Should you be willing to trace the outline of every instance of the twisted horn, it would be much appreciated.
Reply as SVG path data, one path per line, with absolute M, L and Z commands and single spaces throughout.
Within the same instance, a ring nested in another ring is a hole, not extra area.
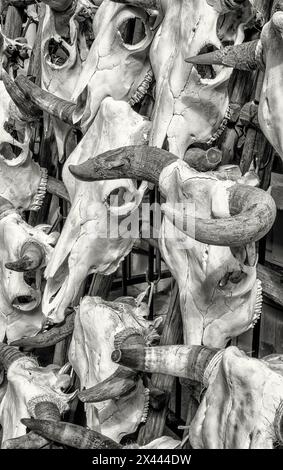
M 90 430 L 77 425 L 65 422 L 55 422 L 46 420 L 30 419 L 22 419 L 21 422 L 29 429 L 48 439 L 74 448 L 83 449 L 121 449 L 122 446 L 109 438 L 95 431 Z
M 45 253 L 41 245 L 37 241 L 31 240 L 23 244 L 21 251 L 20 257 L 21 258 L 14 262 L 5 263 L 5 268 L 18 272 L 25 272 L 32 271 L 38 269 L 42 265 L 45 258 Z
M 3 343 L 0 343 L 0 363 L 7 372 L 9 368 L 16 360 L 27 357 L 24 355 L 26 354 L 21 353 L 17 348 Z
M 44 111 L 68 124 L 73 126 L 72 115 L 76 108 L 76 105 L 73 103 L 57 97 L 49 92 L 43 90 L 38 86 L 32 82 L 26 77 L 22 75 L 17 75 L 19 76 L 15 79 L 15 83 L 23 94 L 25 98 L 29 100 L 36 106 L 41 110 Z
M 55 326 L 50 329 L 44 333 L 40 333 L 33 337 L 20 339 L 11 343 L 12 346 L 33 348 L 40 349 L 49 347 L 54 345 L 61 341 L 72 334 L 74 328 L 75 312 L 74 312 L 67 316 L 65 321 L 63 325 L 59 326 Z
M 144 9 L 161 10 L 161 5 L 160 0 L 111 0 L 115 3 L 119 3 L 134 6 L 144 8 Z
M 167 217 L 175 224 L 177 228 L 196 240 L 206 244 L 224 246 L 241 246 L 258 240 L 268 233 L 274 222 L 276 215 L 276 207 L 273 198 L 263 190 L 243 185 L 236 184 L 229 189 L 229 206 L 231 217 L 216 219 L 201 219 L 193 217 L 188 214 L 185 218 L 165 203 L 162 207 Z M 69 169 L 74 176 L 84 181 L 90 181 L 123 178 L 146 180 L 155 184 L 159 184 L 159 178 L 165 167 L 179 160 L 176 156 L 167 151 L 152 147 L 144 146 L 129 146 L 106 152 L 78 166 L 70 165 Z
M 86 403 L 90 403 L 99 402 L 119 397 L 133 390 L 136 386 L 138 376 L 135 372 L 127 370 L 122 367 L 118 367 L 118 368 L 112 375 L 102 382 L 89 389 L 79 392 L 78 397 L 82 402 Z
M 169 375 L 177 377 L 186 378 L 199 382 L 207 386 L 209 380 L 212 372 L 219 363 L 222 357 L 223 351 L 218 349 L 213 349 L 200 346 L 174 346 L 144 347 L 141 346 L 137 347 L 132 347 L 117 349 L 112 352 L 112 360 L 117 363 L 135 370 L 151 373 L 157 373 Z
M 260 68 L 262 64 L 260 57 L 261 49 L 261 42 L 257 40 L 233 46 L 226 46 L 225 48 L 208 53 L 195 56 L 185 59 L 185 62 L 198 65 L 222 65 L 236 69 L 250 71 Z

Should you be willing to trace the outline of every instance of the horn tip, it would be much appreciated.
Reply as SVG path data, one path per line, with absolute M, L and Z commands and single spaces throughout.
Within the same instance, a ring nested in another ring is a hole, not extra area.
M 82 165 L 69 165 L 69 170 L 74 177 L 80 180 L 85 181 L 91 181 L 89 174 L 85 171 L 84 166 L 84 164 L 80 164 Z

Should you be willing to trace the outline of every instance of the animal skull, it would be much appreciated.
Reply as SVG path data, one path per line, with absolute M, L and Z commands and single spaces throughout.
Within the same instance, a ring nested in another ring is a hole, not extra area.
M 1 273 L 0 292 L 0 337 L 2 342 L 6 334 L 9 343 L 25 336 L 30 336 L 34 335 L 41 329 L 43 316 L 40 308 L 41 298 L 41 277 L 39 269 L 49 260 L 52 252 L 52 247 L 56 242 L 58 234 L 55 233 L 48 235 L 44 232 L 50 227 L 46 226 L 32 227 L 25 223 L 19 214 L 14 210 L 7 200 L 5 204 L 1 203 L 0 238 L 0 269 Z M 34 274 L 28 282 L 27 276 L 32 270 Z
M 115 362 L 137 371 L 152 373 L 160 373 L 180 377 L 199 382 L 205 391 L 202 396 L 200 405 L 193 420 L 190 425 L 189 436 L 192 447 L 196 449 L 272 449 L 274 444 L 283 443 L 282 423 L 283 419 L 283 368 L 282 357 L 260 360 L 248 357 L 236 347 L 230 347 L 224 350 L 212 349 L 200 346 L 167 346 L 152 348 L 135 347 L 133 345 L 122 344 L 119 349 L 113 352 L 112 357 Z
M 139 143 L 146 142 L 150 124 L 146 119 L 135 113 L 127 103 L 115 101 L 111 98 L 106 98 L 103 102 L 95 120 L 64 166 L 63 179 L 69 193 L 72 205 L 57 245 L 45 271 L 47 282 L 43 299 L 43 313 L 52 321 L 56 323 L 61 322 L 64 318 L 65 310 L 75 298 L 81 284 L 89 274 L 96 272 L 106 274 L 110 274 L 115 271 L 123 258 L 131 251 L 134 241 L 139 235 L 137 229 L 135 237 L 129 235 L 127 224 L 123 225 L 123 220 L 126 222 L 129 215 L 138 208 L 147 185 L 143 182 L 139 188 L 130 180 L 104 181 L 93 184 L 86 184 L 75 179 L 68 170 L 69 163 L 75 164 L 86 161 L 89 157 L 95 159 L 100 152 L 127 143 Z M 116 206 L 109 206 L 110 196 L 119 193 L 122 199 L 116 202 Z M 114 227 L 119 222 L 120 231 L 108 232 L 110 226 Z
M 226 44 L 240 44 L 244 38 L 244 25 L 250 17 L 251 13 L 249 2 L 221 2 L 217 0 L 184 0 L 178 1 L 160 0 L 161 10 L 164 14 L 164 18 L 157 32 L 150 50 L 150 59 L 156 82 L 156 98 L 153 116 L 153 124 L 150 139 L 150 145 L 168 149 L 183 160 L 189 147 L 196 142 L 209 143 L 212 139 L 217 140 L 222 128 L 221 122 L 229 116 L 228 83 L 232 70 L 221 66 L 213 66 L 194 67 L 190 64 L 185 63 L 185 59 L 198 53 L 221 48 Z
M 74 332 L 69 351 L 69 360 L 80 379 L 82 392 L 78 396 L 85 404 L 87 420 L 87 426 L 118 442 L 126 435 L 135 432 L 140 423 L 146 420 L 149 403 L 149 391 L 145 387 L 140 377 L 122 368 L 118 368 L 111 360 L 111 354 L 113 350 L 114 344 L 118 345 L 119 337 L 127 337 L 133 330 L 143 335 L 148 344 L 159 337 L 154 326 L 158 324 L 159 318 L 154 322 L 150 322 L 144 318 L 148 315 L 148 307 L 139 298 L 123 297 L 111 302 L 107 302 L 98 297 L 85 297 L 81 302 L 76 315 Z M 91 389 L 84 392 L 84 388 Z
M 80 121 L 83 132 L 87 130 L 97 113 L 104 98 L 110 96 L 117 100 L 128 101 L 132 106 L 140 101 L 145 94 L 152 80 L 152 74 L 148 56 L 150 45 L 154 35 L 150 27 L 149 17 L 145 9 L 124 5 L 118 5 L 109 0 L 104 0 L 95 16 L 93 25 L 95 38 L 73 94 L 72 100 L 77 103 L 77 109 L 74 115 L 74 122 Z M 134 25 L 138 22 L 140 27 Z M 133 32 L 135 27 L 135 35 Z
M 5 387 L 5 392 L 0 405 L 0 423 L 3 429 L 2 448 L 15 447 L 16 441 L 4 442 L 22 436 L 18 441 L 31 440 L 32 435 L 24 436 L 26 427 L 22 425 L 21 419 L 27 417 L 42 417 L 60 420 L 60 414 L 68 409 L 68 403 L 74 394 L 67 395 L 61 391 L 70 385 L 70 377 L 60 371 L 60 367 L 52 364 L 46 367 L 40 367 L 36 359 L 28 357 L 21 353 L 15 348 L 0 343 L 0 361 L 5 368 L 7 373 L 7 383 L 3 384 L 1 388 Z
M 160 246 L 163 256 L 179 285 L 180 292 L 185 344 L 203 344 L 214 347 L 224 347 L 227 341 L 245 331 L 253 325 L 260 313 L 262 300 L 260 283 L 256 279 L 256 256 L 254 243 L 268 232 L 275 220 L 276 208 L 273 199 L 263 191 L 245 184 L 245 178 L 241 180 L 239 173 L 232 181 L 225 171 L 201 173 L 189 167 L 186 163 L 167 151 L 144 146 L 135 146 L 110 151 L 76 167 L 70 166 L 71 173 L 86 181 L 90 181 L 120 177 L 142 178 L 159 185 L 161 192 L 167 200 L 162 208 L 165 214 L 160 233 Z

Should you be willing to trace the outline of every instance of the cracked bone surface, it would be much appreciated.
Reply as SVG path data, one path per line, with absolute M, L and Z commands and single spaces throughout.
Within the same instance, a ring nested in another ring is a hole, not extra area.
M 139 235 L 138 227 L 132 235 L 127 229 L 130 214 L 136 214 L 147 184 L 141 183 L 139 188 L 129 179 L 91 183 L 82 182 L 73 177 L 68 168 L 69 164 L 76 164 L 85 162 L 89 157 L 94 160 L 99 153 L 124 144 L 139 143 L 146 143 L 150 126 L 150 122 L 133 111 L 129 104 L 108 98 L 103 101 L 96 118 L 81 141 L 68 159 L 63 170 L 63 179 L 71 199 L 71 208 L 60 237 L 45 272 L 47 282 L 43 298 L 43 312 L 52 322 L 59 323 L 64 319 L 65 310 L 75 298 L 82 282 L 86 279 L 87 275 L 93 273 L 111 274 L 117 269 L 120 262 L 131 250 L 135 240 Z M 114 204 L 110 199 L 114 195 Z M 119 196 L 117 201 L 115 195 Z
M 123 349 L 123 344 L 121 350 L 113 352 L 113 358 L 122 365 L 130 367 L 134 370 L 152 373 L 160 373 L 195 380 L 207 389 L 202 395 L 200 405 L 190 425 L 189 433 L 190 443 L 194 449 L 272 449 L 274 445 L 283 443 L 282 425 L 283 421 L 283 367 L 282 356 L 267 357 L 261 360 L 248 357 L 245 353 L 234 347 L 230 347 L 224 350 L 195 346 L 169 346 L 145 348 L 140 346 Z
M 104 0 L 95 16 L 93 25 L 95 38 L 84 66 L 72 98 L 78 105 L 78 109 L 74 116 L 76 121 L 80 120 L 83 132 L 85 132 L 95 117 L 104 98 L 110 96 L 117 100 L 126 100 L 132 105 L 138 102 L 145 94 L 152 80 L 149 58 L 149 48 L 155 33 L 150 29 L 149 16 L 144 9 L 126 5 L 117 4 L 109 0 Z
M 27 417 L 53 419 L 60 420 L 60 414 L 68 409 L 68 402 L 73 398 L 73 394 L 65 394 L 62 390 L 66 389 L 70 383 L 70 377 L 60 371 L 60 367 L 52 364 L 45 367 L 40 367 L 36 359 L 31 357 L 26 356 L 18 351 L 17 348 L 0 343 L 0 364 L 5 368 L 7 375 L 5 382 L 0 386 L 3 391 L 3 397 L 0 406 L 0 423 L 3 429 L 2 444 L 2 448 L 17 448 L 17 440 L 13 443 L 13 441 L 6 442 L 11 439 L 20 438 L 18 445 L 29 440 L 28 436 L 24 436 L 26 432 L 25 426 L 21 424 L 21 419 Z M 35 440 L 31 441 L 31 449 L 35 444 Z M 43 445 L 40 439 L 39 443 Z
M 254 243 L 267 234 L 274 222 L 276 214 L 275 202 L 270 195 L 262 190 L 246 185 L 250 178 L 241 177 L 240 170 L 235 167 L 236 175 L 230 180 L 231 166 L 214 171 L 202 173 L 190 168 L 186 163 L 167 151 L 145 146 L 134 146 L 109 151 L 93 160 L 70 169 L 74 175 L 87 181 L 121 177 L 141 178 L 159 185 L 160 190 L 167 200 L 163 208 L 165 214 L 159 236 L 160 248 L 165 261 L 179 285 L 185 344 L 202 344 L 213 347 L 224 347 L 227 341 L 252 327 L 261 313 L 262 295 L 260 282 L 256 278 L 256 267 L 257 257 Z
M 85 408 L 87 420 L 87 425 L 90 429 L 95 430 L 118 442 L 126 435 L 134 433 L 141 422 L 146 420 L 149 402 L 149 392 L 145 387 L 140 376 L 124 368 L 118 366 L 111 361 L 111 354 L 114 348 L 118 344 L 119 338 L 125 338 L 130 334 L 138 334 L 143 336 L 145 343 L 149 344 L 159 338 L 155 328 L 157 323 L 145 319 L 149 312 L 146 304 L 137 299 L 130 297 L 122 297 L 114 301 L 105 301 L 98 297 L 85 297 L 81 302 L 76 315 L 75 326 L 69 353 L 69 360 L 80 379 L 82 392 L 78 396 L 85 404 Z
M 41 276 L 39 270 L 50 258 L 57 235 L 54 233 L 48 236 L 45 232 L 50 227 L 45 225 L 34 227 L 28 225 L 6 200 L 7 208 L 1 200 L 0 241 L 0 269 L 1 273 L 0 290 L 0 338 L 2 342 L 6 335 L 8 342 L 12 342 L 25 336 L 33 336 L 41 329 L 43 318 L 41 307 Z
M 229 105 L 228 90 L 228 82 L 233 70 L 222 66 L 209 66 L 195 67 L 191 64 L 185 63 L 185 58 L 194 56 L 200 53 L 222 48 L 226 44 L 238 44 L 244 41 L 243 25 L 248 19 L 251 12 L 247 2 L 239 9 L 228 11 L 218 0 L 186 0 L 178 1 L 162 0 L 162 9 L 164 13 L 164 18 L 155 36 L 150 51 L 150 59 L 156 82 L 156 96 L 150 144 L 161 148 L 166 140 L 169 150 L 179 157 L 183 159 L 189 146 L 195 142 L 201 141 L 206 142 L 218 131 Z
M 41 81 L 43 89 L 55 95 L 60 98 L 70 101 L 80 76 L 89 51 L 89 47 L 87 43 L 85 31 L 82 24 L 77 20 L 81 11 L 88 12 L 90 17 L 94 14 L 94 8 L 92 3 L 88 0 L 78 0 L 75 2 L 70 2 L 66 3 L 66 11 L 62 12 L 48 6 L 46 8 L 41 37 L 41 54 L 42 76 Z M 56 118 L 52 118 L 59 155 L 59 160 L 63 158 L 65 141 L 68 137 L 70 126 Z

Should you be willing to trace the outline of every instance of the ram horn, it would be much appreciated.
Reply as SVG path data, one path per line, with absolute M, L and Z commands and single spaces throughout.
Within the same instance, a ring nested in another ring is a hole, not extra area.
M 25 243 L 22 247 L 20 257 L 17 261 L 5 263 L 5 267 L 10 270 L 20 272 L 24 272 L 33 271 L 39 268 L 43 263 L 45 259 L 45 253 L 42 247 L 39 243 L 33 240 Z
M 73 122 L 72 117 L 73 113 L 76 109 L 76 104 L 72 102 L 67 101 L 56 96 L 48 92 L 43 90 L 38 86 L 23 75 L 19 75 L 15 80 L 15 83 L 23 94 L 25 98 L 29 100 L 36 106 L 41 110 L 51 115 L 68 124 L 73 126 Z
M 176 227 L 190 237 L 205 244 L 223 246 L 238 246 L 245 245 L 260 239 L 268 233 L 274 223 L 276 215 L 276 206 L 272 196 L 260 189 L 244 185 L 236 184 L 229 189 L 229 206 L 231 217 L 216 219 L 204 219 L 196 218 L 189 214 L 183 215 L 167 204 L 163 204 L 162 208 L 167 217 L 173 222 Z M 90 181 L 123 178 L 146 180 L 155 184 L 159 184 L 159 178 L 163 169 L 169 165 L 179 160 L 177 157 L 166 151 L 154 147 L 142 146 L 129 146 L 106 152 L 77 166 L 70 165 L 69 169 L 74 176 L 85 181 Z
M 17 438 L 11 439 L 6 440 L 2 446 L 2 448 L 7 449 L 39 449 L 45 447 L 50 444 L 50 440 L 47 439 L 32 431 L 24 435 Z M 60 421 L 60 411 L 56 403 L 44 400 L 43 397 L 39 397 L 36 401 L 38 402 L 33 406 L 34 410 L 33 413 L 36 419 L 41 419 L 53 421 L 57 422 Z M 30 403 L 28 403 L 28 408 L 30 407 Z M 43 399 L 41 402 L 41 398 Z
M 185 59 L 187 63 L 198 65 L 222 65 L 240 70 L 252 71 L 256 69 L 261 68 L 262 64 L 261 57 L 261 42 L 257 40 L 233 46 L 226 46 L 225 48 L 208 53 L 195 56 Z
M 43 333 L 40 333 L 33 337 L 26 338 L 22 338 L 11 343 L 12 347 L 13 346 L 28 348 L 33 348 L 40 349 L 50 347 L 55 345 L 72 334 L 74 327 L 75 311 L 67 316 L 63 325 L 53 327 L 49 330 Z
M 122 449 L 122 446 L 109 438 L 95 431 L 90 430 L 77 425 L 65 422 L 56 422 L 47 420 L 29 419 L 22 419 L 21 421 L 26 427 L 44 437 L 47 439 L 75 448 L 82 449 Z
M 26 357 L 26 355 L 22 353 L 15 347 L 2 343 L 0 343 L 0 363 L 4 368 L 7 371 L 12 364 L 17 360 Z
M 215 368 L 219 363 L 222 357 L 223 351 L 218 349 L 213 349 L 200 346 L 181 346 L 142 347 L 131 347 L 114 350 L 112 354 L 112 360 L 116 363 L 135 370 L 150 373 L 158 373 L 188 379 L 199 382 L 206 386 Z
M 79 392 L 78 397 L 82 402 L 87 403 L 91 403 L 100 402 L 105 400 L 114 399 L 126 394 L 132 391 L 136 386 L 138 375 L 134 372 L 123 368 L 123 367 L 119 367 L 112 375 L 102 382 L 89 389 Z
M 29 118 L 37 119 L 41 116 L 41 112 L 30 100 L 26 98 L 24 94 L 23 94 L 15 83 L 3 68 L 1 72 L 3 82 L 6 90 L 15 104 L 19 109 L 23 116 Z
M 160 0 L 111 0 L 115 3 L 119 3 L 128 5 L 133 6 L 140 7 L 145 9 L 154 10 L 161 10 L 161 5 Z

